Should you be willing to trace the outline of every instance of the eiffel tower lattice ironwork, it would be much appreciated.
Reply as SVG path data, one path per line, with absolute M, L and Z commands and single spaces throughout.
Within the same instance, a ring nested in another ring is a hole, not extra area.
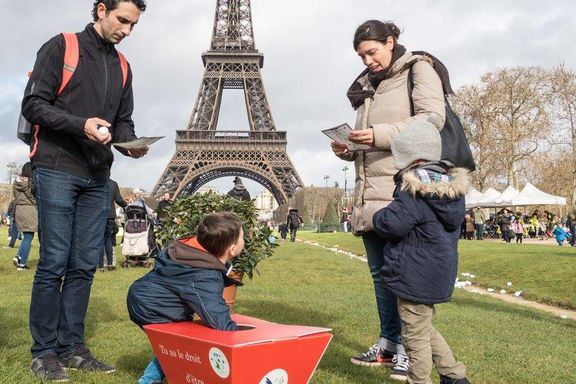
M 260 73 L 264 57 L 255 47 L 252 23 L 250 0 L 217 0 L 215 19 L 210 50 L 202 54 L 205 71 L 192 114 L 186 129 L 176 131 L 176 152 L 153 189 L 153 197 L 167 192 L 175 196 L 194 193 L 203 185 L 217 178 L 236 175 L 256 181 L 269 190 L 280 204 L 286 203 L 303 184 L 286 151 L 287 139 L 286 132 L 276 130 Z M 243 89 L 250 130 L 226 131 L 216 129 L 221 105 L 222 94 L 224 89 Z

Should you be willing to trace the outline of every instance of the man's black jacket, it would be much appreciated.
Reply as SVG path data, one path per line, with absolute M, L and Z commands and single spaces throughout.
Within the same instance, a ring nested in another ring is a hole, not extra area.
M 134 124 L 131 117 L 133 109 L 132 74 L 129 67 L 126 85 L 122 87 L 122 76 L 120 62 L 114 45 L 107 42 L 100 37 L 94 28 L 93 24 L 89 24 L 84 31 L 78 33 L 80 55 L 77 67 L 71 80 L 61 94 L 57 95 L 62 79 L 63 62 L 65 43 L 62 35 L 55 36 L 42 46 L 38 53 L 32 74 L 27 86 L 22 104 L 22 113 L 29 123 L 40 125 L 38 138 L 33 138 L 32 149 L 37 139 L 39 144 L 32 160 L 33 165 L 51 169 L 86 178 L 108 176 L 113 157 L 110 145 L 103 145 L 90 140 L 84 136 L 84 126 L 87 119 L 94 117 L 101 118 L 111 123 L 112 142 L 122 142 L 135 139 Z

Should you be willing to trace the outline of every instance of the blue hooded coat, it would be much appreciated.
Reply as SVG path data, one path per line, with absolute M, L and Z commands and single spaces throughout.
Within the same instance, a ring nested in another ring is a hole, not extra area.
M 467 171 L 461 168 L 447 169 L 439 163 L 427 163 L 414 167 L 410 167 L 398 173 L 395 178 L 396 186 L 393 203 L 375 213 L 373 220 L 374 230 L 383 238 L 388 240 L 383 250 L 384 264 L 382 268 L 382 276 L 386 287 L 398 297 L 415 303 L 432 304 L 446 302 L 451 299 L 457 274 L 458 258 L 457 245 L 465 212 L 464 196 L 468 187 Z
M 127 303 L 131 320 L 141 327 L 146 324 L 165 323 L 183 321 L 191 321 L 195 312 L 209 327 L 220 330 L 236 330 L 237 326 L 230 316 L 229 308 L 222 295 L 224 287 L 232 284 L 241 285 L 240 282 L 227 277 L 227 267 L 214 256 L 205 251 L 195 240 L 195 238 L 174 241 L 169 246 L 162 250 L 156 258 L 154 269 L 133 283 L 128 292 Z

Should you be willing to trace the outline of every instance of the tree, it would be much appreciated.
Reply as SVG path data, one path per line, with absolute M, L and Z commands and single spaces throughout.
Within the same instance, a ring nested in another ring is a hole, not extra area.
M 550 78 L 552 113 L 555 120 L 557 129 L 555 131 L 559 139 L 557 145 L 564 147 L 564 157 L 559 159 L 566 159 L 569 161 L 561 163 L 570 165 L 569 179 L 571 203 L 573 207 L 576 205 L 576 72 L 567 69 L 563 64 L 551 71 Z
M 479 170 L 476 180 L 482 189 L 487 184 L 499 183 L 518 187 L 518 178 L 526 168 L 524 166 L 533 154 L 543 148 L 550 131 L 550 121 L 548 113 L 549 88 L 547 81 L 547 74 L 541 67 L 514 67 L 501 69 L 483 74 L 479 85 L 464 87 L 456 96 L 455 107 L 468 130 L 471 144 L 478 164 Z

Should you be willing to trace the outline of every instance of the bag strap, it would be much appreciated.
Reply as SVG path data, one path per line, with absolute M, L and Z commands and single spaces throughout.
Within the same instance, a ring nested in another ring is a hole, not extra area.
M 122 73 L 122 87 L 124 88 L 127 81 L 128 69 L 128 63 L 124 55 L 119 51 L 117 51 L 120 62 L 121 69 Z
M 65 47 L 64 60 L 62 72 L 62 82 L 58 92 L 59 96 L 70 81 L 76 69 L 79 59 L 79 49 L 78 38 L 75 33 L 61 33 L 65 41 Z
M 62 82 L 57 95 L 60 95 L 66 86 L 70 81 L 75 71 L 78 64 L 80 54 L 79 51 L 79 44 L 77 35 L 74 33 L 69 33 L 65 32 L 61 34 L 65 40 L 65 50 L 64 57 Z M 122 74 L 122 87 L 124 88 L 126 84 L 128 75 L 128 63 L 125 57 L 121 52 L 117 51 Z
M 413 68 L 414 62 L 410 67 L 408 72 L 407 81 L 407 85 L 409 100 L 411 117 L 412 116 L 416 115 L 415 114 L 414 106 L 412 97 L 412 93 L 414 88 L 414 83 Z M 443 94 L 444 98 L 445 106 L 450 109 L 451 109 L 451 107 L 450 103 L 446 94 Z
M 410 107 L 410 115 L 413 116 L 415 115 L 414 106 L 412 97 L 413 87 L 414 89 L 413 69 L 412 65 L 411 65 L 408 72 L 407 81 L 408 94 Z

